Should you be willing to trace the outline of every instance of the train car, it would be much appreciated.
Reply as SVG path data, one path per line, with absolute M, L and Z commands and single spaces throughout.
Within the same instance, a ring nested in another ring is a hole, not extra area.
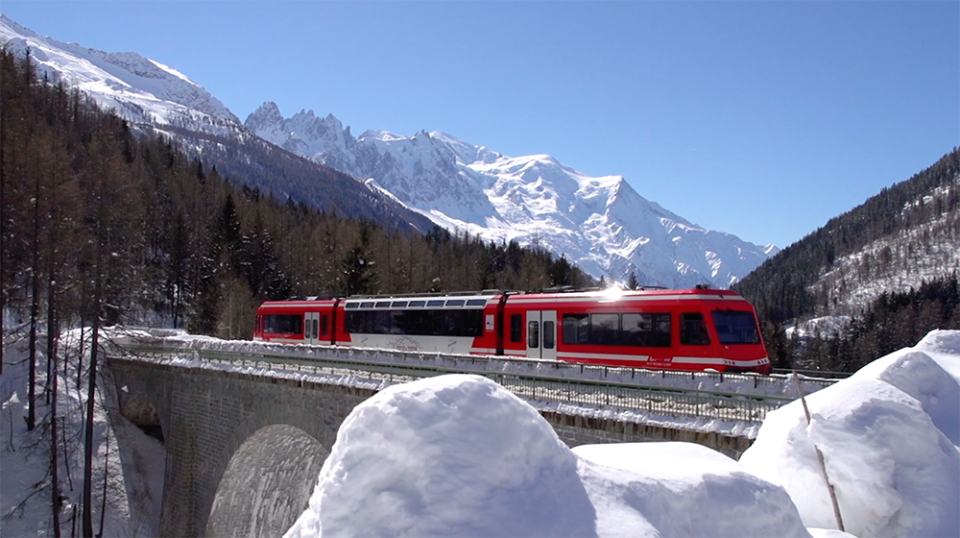
M 331 344 L 335 342 L 334 336 L 336 329 L 336 312 L 341 299 L 313 299 L 265 302 L 258 308 L 252 340 L 294 344 Z
M 769 373 L 772 368 L 762 340 L 753 307 L 734 291 L 697 288 L 686 290 L 603 290 L 545 293 L 492 292 L 439 295 L 352 297 L 340 299 L 266 302 L 258 311 L 254 340 L 367 347 L 408 351 L 487 355 L 503 355 L 603 365 L 666 369 Z
M 771 366 L 760 333 L 753 306 L 733 291 L 696 288 L 687 290 L 657 290 L 623 291 L 614 289 L 597 292 L 546 294 L 527 294 L 511 296 L 504 310 L 504 323 L 509 327 L 503 354 L 594 364 L 662 369 L 697 370 L 714 369 L 719 371 L 769 373 Z

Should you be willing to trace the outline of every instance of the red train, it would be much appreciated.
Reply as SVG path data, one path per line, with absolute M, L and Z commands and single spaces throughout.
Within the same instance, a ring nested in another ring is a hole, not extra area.
M 258 308 L 253 340 L 276 342 L 381 348 L 404 351 L 488 355 L 503 355 L 605 365 L 663 369 L 769 373 L 771 367 L 752 306 L 734 291 L 696 288 L 684 290 L 594 291 L 527 293 L 497 291 L 440 295 L 374 296 L 265 302 Z

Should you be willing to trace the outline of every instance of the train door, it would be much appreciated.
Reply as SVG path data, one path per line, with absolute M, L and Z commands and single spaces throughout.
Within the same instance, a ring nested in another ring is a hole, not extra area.
M 557 314 L 555 310 L 545 310 L 541 311 L 527 311 L 527 357 L 556 360 L 557 356 L 556 341 L 557 330 L 556 326 Z
M 304 344 L 320 344 L 320 314 L 317 312 L 306 312 L 304 315 Z

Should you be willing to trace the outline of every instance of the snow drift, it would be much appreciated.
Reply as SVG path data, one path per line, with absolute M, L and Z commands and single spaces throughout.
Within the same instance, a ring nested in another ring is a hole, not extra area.
M 846 531 L 863 538 L 884 536 L 937 537 L 960 535 L 960 454 L 956 446 L 960 416 L 960 385 L 939 363 L 954 365 L 960 361 L 960 344 L 951 350 L 949 336 L 935 331 L 915 348 L 902 350 L 874 361 L 852 377 L 807 397 L 812 423 L 808 426 L 801 401 L 796 401 L 768 415 L 760 429 L 755 444 L 742 455 L 740 463 L 762 476 L 787 488 L 806 525 L 813 527 L 836 528 L 835 518 L 814 448 L 822 450 L 829 479 L 834 486 Z M 936 360 L 927 353 L 933 347 Z
M 730 458 L 701 447 L 679 443 L 582 447 L 575 452 L 567 448 L 544 419 L 530 406 L 495 383 L 478 375 L 449 375 L 390 387 L 355 408 L 341 427 L 335 446 L 320 472 L 318 484 L 306 510 L 287 537 L 329 536 L 656 536 L 669 535 L 808 536 L 795 509 L 784 489 L 758 478 Z M 603 463 L 614 454 L 616 466 Z

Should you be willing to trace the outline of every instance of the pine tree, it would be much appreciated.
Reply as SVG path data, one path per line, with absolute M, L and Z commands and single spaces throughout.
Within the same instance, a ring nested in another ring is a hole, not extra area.
M 366 294 L 377 293 L 377 281 L 376 264 L 369 249 L 371 231 L 369 223 L 362 222 L 360 226 L 358 243 L 346 253 L 342 263 L 342 273 L 344 277 L 343 286 L 343 293 L 347 295 Z

